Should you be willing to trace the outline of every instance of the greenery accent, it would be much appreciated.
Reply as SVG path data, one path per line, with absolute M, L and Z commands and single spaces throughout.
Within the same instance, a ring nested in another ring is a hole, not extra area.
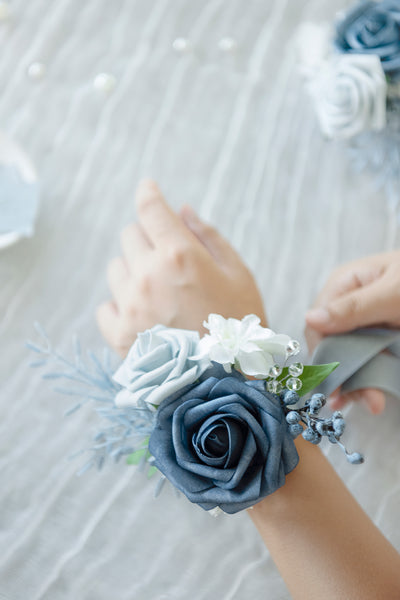
M 298 378 L 302 383 L 301 389 L 297 392 L 299 396 L 303 396 L 314 390 L 319 385 L 340 365 L 339 361 L 326 364 L 318 365 L 304 365 L 303 373 Z M 285 367 L 282 372 L 281 376 L 276 379 L 284 384 L 284 381 L 289 375 L 288 367 Z
M 143 462 L 146 462 L 151 456 L 150 452 L 148 451 L 149 437 L 146 437 L 142 442 L 139 449 L 128 455 L 126 460 L 127 464 L 132 465 L 138 465 Z

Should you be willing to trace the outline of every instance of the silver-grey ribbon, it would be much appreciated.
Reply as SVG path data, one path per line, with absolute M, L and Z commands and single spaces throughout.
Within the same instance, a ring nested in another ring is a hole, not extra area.
M 341 385 L 344 392 L 348 392 L 364 388 L 377 388 L 400 399 L 400 331 L 374 328 L 354 330 L 349 333 L 325 337 L 315 349 L 312 359 L 312 364 L 324 364 L 337 361 L 341 363 L 336 370 L 318 387 L 316 391 L 329 395 Z

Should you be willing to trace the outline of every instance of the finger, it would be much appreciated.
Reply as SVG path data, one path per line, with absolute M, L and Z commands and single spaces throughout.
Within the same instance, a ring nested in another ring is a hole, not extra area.
M 132 275 L 139 260 L 142 263 L 153 249 L 153 246 L 140 225 L 136 223 L 131 223 L 122 230 L 121 235 L 121 248 L 128 270 Z
M 329 334 L 346 332 L 359 327 L 383 323 L 388 320 L 388 314 L 387 305 L 390 295 L 386 289 L 386 285 L 382 285 L 381 281 L 377 280 L 370 284 L 348 293 L 338 298 L 333 300 L 325 306 L 319 306 L 308 311 L 305 316 L 307 325 L 323 334 Z
M 102 303 L 97 309 L 96 314 L 96 319 L 99 329 L 103 336 L 110 345 L 114 346 L 115 338 L 115 333 L 117 329 L 119 322 L 119 313 L 116 304 L 112 301 Z
M 129 279 L 129 273 L 124 260 L 119 256 L 108 263 L 107 272 L 107 279 L 111 294 L 116 304 L 119 312 L 127 295 L 127 291 Z
M 381 414 L 384 410 L 386 404 L 386 400 L 385 395 L 381 390 L 371 389 L 363 389 L 364 395 L 362 402 L 367 408 L 371 414 L 376 415 Z
M 185 205 L 181 210 L 181 216 L 185 224 L 216 261 L 221 264 L 229 266 L 237 263 L 238 255 L 232 247 L 219 233 L 215 228 L 203 222 L 193 209 L 189 205 Z
M 126 332 L 121 330 L 121 318 L 119 314 L 118 309 L 115 303 L 111 301 L 101 304 L 96 311 L 96 318 L 99 329 L 103 336 L 106 340 L 120 356 L 124 358 L 128 352 L 134 338 Z
M 331 394 L 328 401 L 329 407 L 332 410 L 339 410 L 345 406 L 346 402 L 347 401 L 343 400 L 344 394 L 341 394 L 341 388 L 339 387 Z
M 321 334 L 309 326 L 307 325 L 304 331 L 304 333 L 309 353 L 310 354 L 312 354 L 322 339 L 323 337 Z
M 366 388 L 342 394 L 341 395 L 339 390 L 336 390 L 329 400 L 329 405 L 332 410 L 341 410 L 343 407 L 352 402 L 360 402 L 368 409 L 371 414 L 377 415 L 383 412 L 386 402 L 384 393 L 380 390 L 370 388 Z
M 144 180 L 139 184 L 136 195 L 137 214 L 140 224 L 151 243 L 156 247 L 164 247 L 171 244 L 175 244 L 181 240 L 189 241 L 193 238 L 189 233 L 182 221 L 168 205 L 156 184 L 150 180 Z
M 380 277 L 383 273 L 382 257 L 378 256 L 373 257 L 368 257 L 348 264 L 334 271 L 332 275 L 316 299 L 315 306 L 324 305 L 333 300 L 349 292 L 369 284 Z

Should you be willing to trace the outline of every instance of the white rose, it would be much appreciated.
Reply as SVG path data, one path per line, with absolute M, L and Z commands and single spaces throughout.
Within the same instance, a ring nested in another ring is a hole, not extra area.
M 137 406 L 140 401 L 145 401 L 150 407 L 157 406 L 166 398 L 177 391 L 194 382 L 210 365 L 210 360 L 206 357 L 195 357 L 198 353 L 200 340 L 198 332 L 168 328 L 158 325 L 139 335 L 124 361 L 112 378 L 125 388 L 118 393 L 115 399 L 115 404 L 120 407 Z
M 204 325 L 211 332 L 201 339 L 199 347 L 202 355 L 208 355 L 211 360 L 222 364 L 226 372 L 230 372 L 233 365 L 245 374 L 261 379 L 267 377 L 271 368 L 275 363 L 274 355 L 288 357 L 287 349 L 291 338 L 284 334 L 276 334 L 271 330 L 260 326 L 260 319 L 255 315 L 248 315 L 241 320 L 232 318 L 226 319 L 216 314 L 210 314 Z
M 386 103 L 387 85 L 385 76 L 378 55 L 368 55 L 344 54 L 335 56 L 320 69 L 315 72 L 309 83 L 309 90 L 313 100 L 322 132 L 329 138 L 340 139 L 347 139 L 367 130 L 380 130 L 384 128 L 386 123 Z

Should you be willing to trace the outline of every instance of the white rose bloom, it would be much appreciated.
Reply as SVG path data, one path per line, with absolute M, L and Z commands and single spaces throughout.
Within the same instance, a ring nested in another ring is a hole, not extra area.
M 115 404 L 120 407 L 136 407 L 140 401 L 145 401 L 151 407 L 158 406 L 164 399 L 188 385 L 194 383 L 211 364 L 207 356 L 199 356 L 199 332 L 168 328 L 158 325 L 139 335 L 124 361 L 112 378 L 125 388 L 116 395 Z
M 386 105 L 387 85 L 385 76 L 378 56 L 371 55 L 344 54 L 335 56 L 315 73 L 308 86 L 317 114 L 322 132 L 328 137 L 334 139 L 347 139 L 367 130 L 382 130 L 386 124 Z
M 219 315 L 210 314 L 204 325 L 211 332 L 200 340 L 200 349 L 201 355 L 208 355 L 211 360 L 222 364 L 226 372 L 231 372 L 232 366 L 241 370 L 244 374 L 261 379 L 267 377 L 271 367 L 276 363 L 274 356 L 280 356 L 287 357 L 287 348 L 291 338 L 284 334 L 276 334 L 271 330 L 260 326 L 260 319 L 255 315 L 248 315 L 241 320 L 232 318 L 226 319 Z

